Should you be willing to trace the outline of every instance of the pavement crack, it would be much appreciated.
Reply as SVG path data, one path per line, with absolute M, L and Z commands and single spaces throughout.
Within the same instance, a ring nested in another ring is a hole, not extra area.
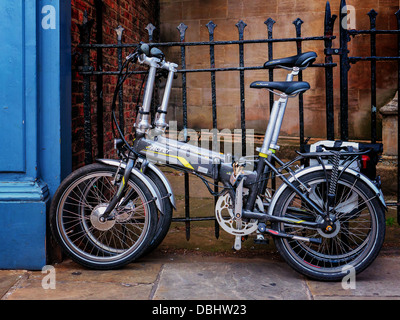
M 305 283 L 304 285 L 306 289 L 305 290 L 306 295 L 307 295 L 309 300 L 315 300 L 310 288 L 308 279 L 305 279 Z
M 157 290 L 158 290 L 159 284 L 161 277 L 161 275 L 164 269 L 164 264 L 162 264 L 159 272 L 158 273 L 156 280 L 155 280 L 149 295 L 149 300 L 154 300 L 154 296 Z
M 23 273 L 25 274 L 20 275 L 16 281 L 13 286 L 11 286 L 7 292 L 1 297 L 0 296 L 0 300 L 7 300 L 20 286 L 23 282 L 29 279 L 30 275 L 30 273 L 28 272 Z

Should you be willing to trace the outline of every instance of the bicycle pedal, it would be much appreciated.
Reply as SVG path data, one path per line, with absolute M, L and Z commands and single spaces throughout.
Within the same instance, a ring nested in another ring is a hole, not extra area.
M 235 243 L 234 241 L 233 249 L 237 251 L 241 250 L 241 237 L 239 236 L 235 236 Z
M 269 244 L 269 239 L 254 239 L 254 243 L 257 244 Z

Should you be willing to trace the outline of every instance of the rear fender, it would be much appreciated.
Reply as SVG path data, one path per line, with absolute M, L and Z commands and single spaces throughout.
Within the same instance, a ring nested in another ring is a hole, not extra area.
M 359 178 L 368 186 L 369 186 L 378 197 L 383 207 L 387 210 L 387 207 L 381 190 L 379 190 L 371 180 L 367 177 L 361 173 L 349 168 L 346 168 L 345 172 Z M 297 171 L 294 176 L 290 177 L 288 180 L 292 183 L 297 179 L 307 174 L 317 171 L 322 171 L 324 170 L 322 166 L 313 166 Z M 271 202 L 268 211 L 268 215 L 272 215 L 277 202 L 281 194 L 288 188 L 289 188 L 286 184 L 282 184 L 281 186 L 274 195 Z M 325 165 L 325 170 L 331 171 L 334 165 Z M 339 173 L 345 168 L 343 166 L 339 166 Z

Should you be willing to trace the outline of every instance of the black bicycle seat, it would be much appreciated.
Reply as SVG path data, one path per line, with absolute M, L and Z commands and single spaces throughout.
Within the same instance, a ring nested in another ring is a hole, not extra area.
M 305 91 L 311 88 L 308 82 L 296 81 L 277 81 L 273 82 L 261 81 L 256 81 L 252 83 L 251 82 L 250 88 L 261 89 L 279 90 L 280 91 L 288 95 L 294 95 Z
M 288 57 L 280 59 L 276 59 L 265 62 L 264 67 L 264 68 L 269 69 L 277 67 L 289 68 L 292 69 L 293 67 L 297 67 L 301 69 L 305 68 L 316 60 L 317 56 L 318 55 L 314 52 L 305 52 L 307 53 L 302 53 L 295 56 Z

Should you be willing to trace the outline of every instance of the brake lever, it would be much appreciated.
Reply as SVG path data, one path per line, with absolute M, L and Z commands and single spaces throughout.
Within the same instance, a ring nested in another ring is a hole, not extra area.
M 126 59 L 127 61 L 132 60 L 136 60 L 138 55 L 136 51 L 134 52 L 133 52 L 126 57 Z

